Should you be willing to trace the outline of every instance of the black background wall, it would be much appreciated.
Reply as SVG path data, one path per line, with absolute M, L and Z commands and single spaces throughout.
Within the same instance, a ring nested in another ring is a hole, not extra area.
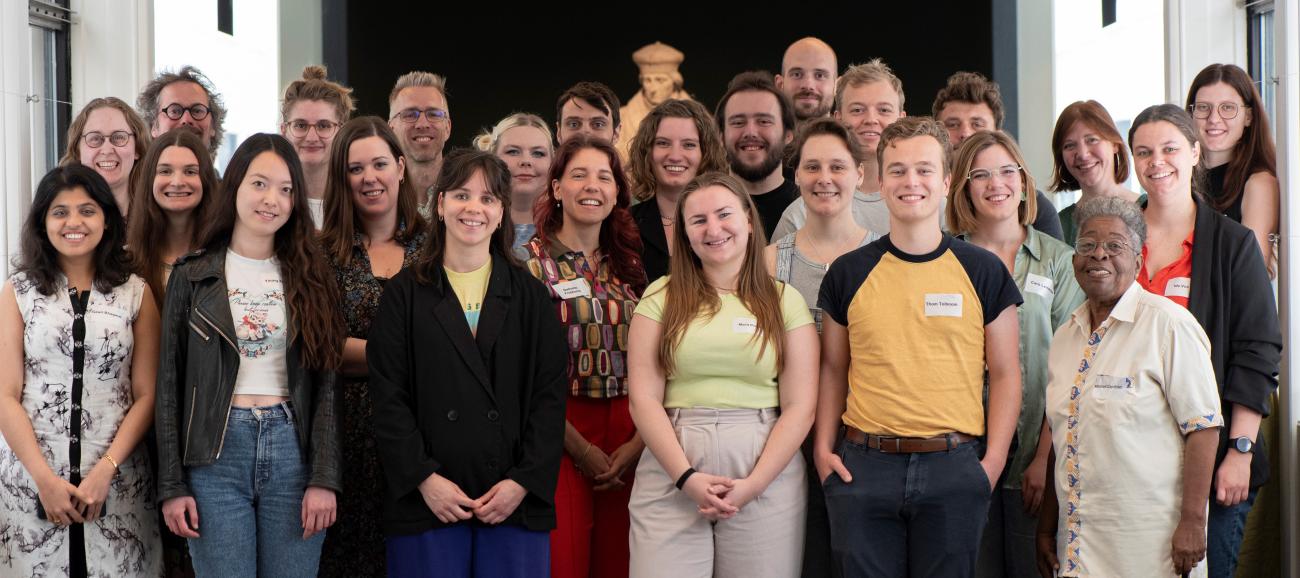
M 993 65 L 992 0 L 891 3 L 863 2 L 786 3 L 791 8 L 783 13 L 758 9 L 759 3 L 717 6 L 700 2 L 624 3 L 618 6 L 645 10 L 641 15 L 610 18 L 612 3 L 535 4 L 523 6 L 488 3 L 364 2 L 356 0 L 325 0 L 325 58 L 332 74 L 354 87 L 360 113 L 387 116 L 387 96 L 397 76 L 417 68 L 447 76 L 453 127 L 450 145 L 465 146 L 483 128 L 514 111 L 535 112 L 554 124 L 555 99 L 565 88 L 582 79 L 604 81 L 625 101 L 640 87 L 631 53 L 656 39 L 676 47 L 687 56 L 681 68 L 686 90 L 712 110 L 733 74 L 754 68 L 778 72 L 783 51 L 793 40 L 812 35 L 829 42 L 838 53 L 840 67 L 881 56 L 903 80 L 908 115 L 928 114 L 935 94 L 954 70 L 974 70 L 991 76 Z

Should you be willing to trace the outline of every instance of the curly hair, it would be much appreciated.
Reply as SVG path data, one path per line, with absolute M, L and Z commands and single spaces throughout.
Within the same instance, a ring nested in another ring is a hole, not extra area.
M 227 112 L 221 95 L 215 91 L 213 84 L 202 72 L 192 65 L 186 65 L 176 72 L 164 71 L 146 85 L 137 99 L 137 107 L 142 118 L 151 129 L 157 128 L 157 116 L 161 111 L 160 94 L 163 89 L 176 82 L 191 82 L 201 87 L 208 96 L 209 117 L 212 130 L 211 140 L 207 144 L 210 154 L 215 155 L 224 135 L 223 125 Z
M 695 101 L 670 99 L 655 107 L 642 121 L 630 144 L 629 160 L 627 170 L 633 185 L 632 192 L 635 199 L 642 201 L 652 198 L 659 187 L 653 166 L 652 154 L 660 123 L 666 118 L 681 118 L 691 120 L 696 128 L 702 160 L 696 170 L 696 174 L 717 171 L 726 171 L 728 166 L 722 136 L 712 116 L 703 105 Z

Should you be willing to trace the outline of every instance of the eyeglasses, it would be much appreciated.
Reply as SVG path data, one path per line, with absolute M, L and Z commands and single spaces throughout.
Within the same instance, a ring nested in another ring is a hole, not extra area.
M 180 120 L 185 112 L 189 112 L 192 119 L 197 121 L 202 120 L 208 116 L 210 111 L 208 106 L 201 104 L 195 104 L 187 107 L 174 103 L 162 108 L 161 112 L 167 116 L 170 120 Z
M 81 135 L 82 141 L 88 146 L 93 149 L 97 149 L 101 147 L 106 140 L 114 146 L 120 147 L 125 146 L 129 143 L 134 134 L 130 132 L 118 130 L 111 133 L 107 136 L 100 132 L 89 132 Z
M 1102 247 L 1105 253 L 1110 256 L 1115 256 L 1130 249 L 1129 245 L 1123 241 L 1115 240 L 1111 240 L 1100 243 L 1094 240 L 1088 239 L 1077 239 L 1075 246 L 1075 253 L 1081 256 L 1089 256 L 1094 254 L 1098 246 Z
M 390 119 L 398 119 L 407 124 L 413 124 L 417 122 L 422 114 L 432 123 L 446 122 L 449 118 L 448 111 L 436 108 L 430 108 L 423 110 L 413 108 L 409 108 L 400 111 L 394 115 Z
M 1001 181 L 1007 181 L 1014 178 L 1018 180 L 1020 172 L 1023 171 L 1023 167 L 1015 165 L 1006 165 L 991 171 L 987 169 L 975 169 L 970 171 L 966 176 L 969 181 L 983 184 L 988 182 L 996 175 Z
M 339 124 L 328 120 L 320 120 L 313 124 L 303 120 L 294 120 L 287 123 L 290 134 L 297 138 L 302 138 L 306 137 L 311 129 L 315 129 L 318 136 L 323 139 L 328 138 L 333 135 L 339 126 Z
M 1241 108 L 1250 108 L 1249 104 L 1240 104 L 1233 102 L 1222 102 L 1217 105 L 1217 109 L 1220 117 L 1226 120 L 1234 118 L 1239 114 Z M 1188 111 L 1197 119 L 1205 119 L 1209 117 L 1212 110 L 1216 108 L 1214 103 L 1202 102 L 1196 102 L 1188 107 Z

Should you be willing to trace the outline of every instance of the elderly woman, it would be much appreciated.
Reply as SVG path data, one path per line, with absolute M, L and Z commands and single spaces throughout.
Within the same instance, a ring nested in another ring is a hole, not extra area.
M 1087 300 L 1056 333 L 1050 350 L 1046 413 L 1054 454 L 1048 482 L 1056 491 L 1047 493 L 1038 531 L 1038 561 L 1042 575 L 1073 576 L 1170 576 L 1187 573 L 1204 577 L 1206 541 L 1207 503 L 1218 432 L 1224 422 L 1212 370 L 1208 338 L 1192 315 L 1169 300 L 1145 291 L 1135 280 L 1143 260 L 1140 251 L 1146 240 L 1146 225 L 1137 206 L 1117 197 L 1097 197 L 1083 202 L 1075 212 L 1079 230 L 1072 267 Z

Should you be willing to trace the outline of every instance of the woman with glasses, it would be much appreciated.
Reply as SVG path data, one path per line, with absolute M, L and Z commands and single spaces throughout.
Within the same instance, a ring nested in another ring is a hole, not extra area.
M 1269 464 L 1260 431 L 1261 418 L 1269 413 L 1271 396 L 1276 389 L 1282 343 L 1274 296 L 1255 234 L 1207 205 L 1199 189 L 1203 181 L 1201 144 L 1192 116 L 1175 105 L 1157 105 L 1138 114 L 1129 135 L 1137 176 L 1150 198 L 1144 215 L 1149 233 L 1143 251 L 1138 281 L 1150 292 L 1163 295 L 1191 311 L 1209 337 L 1225 425 L 1220 436 L 1208 522 L 1210 571 L 1212 576 L 1232 576 L 1245 522 L 1259 487 L 1269 479 Z
M 131 200 L 130 187 L 135 174 L 136 163 L 144 156 L 149 144 L 149 134 L 143 120 L 127 103 L 115 97 L 91 99 L 71 123 L 67 135 L 67 149 L 59 164 L 66 166 L 71 163 L 80 163 L 92 168 L 104 178 L 112 190 L 114 199 L 123 217 L 127 216 Z
M 1194 119 L 1203 144 L 1202 156 L 1207 172 L 1209 202 L 1214 208 L 1253 231 L 1259 244 L 1271 278 L 1276 276 L 1276 257 L 1274 242 L 1278 230 L 1280 205 L 1279 184 L 1276 175 L 1276 152 L 1271 135 L 1268 116 L 1254 82 L 1241 67 L 1229 64 L 1212 64 L 1201 71 L 1194 79 L 1189 89 L 1186 104 Z
M 1025 301 L 1018 311 L 1022 392 L 1021 409 L 1016 428 L 1014 449 L 993 491 L 976 574 L 983 577 L 1001 576 L 1033 578 L 1037 573 L 1033 563 L 1038 510 L 1044 495 L 1050 437 L 1041 440 L 1048 373 L 1047 358 L 1053 334 L 1084 299 L 1073 274 L 1071 247 L 1031 227 L 1036 214 L 1036 195 L 1025 193 L 1036 190 L 1032 176 L 1024 169 L 1025 160 L 1013 139 L 1004 133 L 981 131 L 965 139 L 955 155 L 954 174 L 946 215 L 949 230 L 969 242 L 995 254 L 1010 271 Z
M 1129 161 L 1127 148 L 1119 131 L 1107 110 L 1097 101 L 1075 101 L 1067 106 L 1059 116 L 1052 137 L 1054 167 L 1050 190 L 1056 193 L 1073 190 L 1081 190 L 1079 202 L 1101 196 L 1116 196 L 1132 202 L 1144 203 L 1146 197 L 1125 188 L 1124 184 L 1129 174 Z M 1073 243 L 1077 234 L 1077 224 L 1074 218 L 1075 204 L 1059 211 L 1065 243 Z
M 1116 197 L 1095 197 L 1082 202 L 1076 212 L 1080 228 L 1071 267 L 1087 301 L 1072 312 L 1052 341 L 1048 360 L 1047 421 L 1054 457 L 1038 529 L 1038 567 L 1041 576 L 1173 577 L 1205 575 L 1205 510 L 1218 431 L 1225 425 L 1211 372 L 1210 341 L 1191 315 L 1173 303 L 1145 291 L 1134 281 L 1142 266 L 1147 227 L 1138 206 Z
M 323 229 L 324 199 L 330 160 L 330 146 L 340 125 L 351 117 L 354 107 L 349 88 L 327 80 L 327 72 L 323 66 L 310 65 L 303 69 L 302 78 L 291 82 L 285 90 L 281 107 L 282 119 L 281 134 L 290 141 L 302 164 L 311 217 L 317 229 Z

